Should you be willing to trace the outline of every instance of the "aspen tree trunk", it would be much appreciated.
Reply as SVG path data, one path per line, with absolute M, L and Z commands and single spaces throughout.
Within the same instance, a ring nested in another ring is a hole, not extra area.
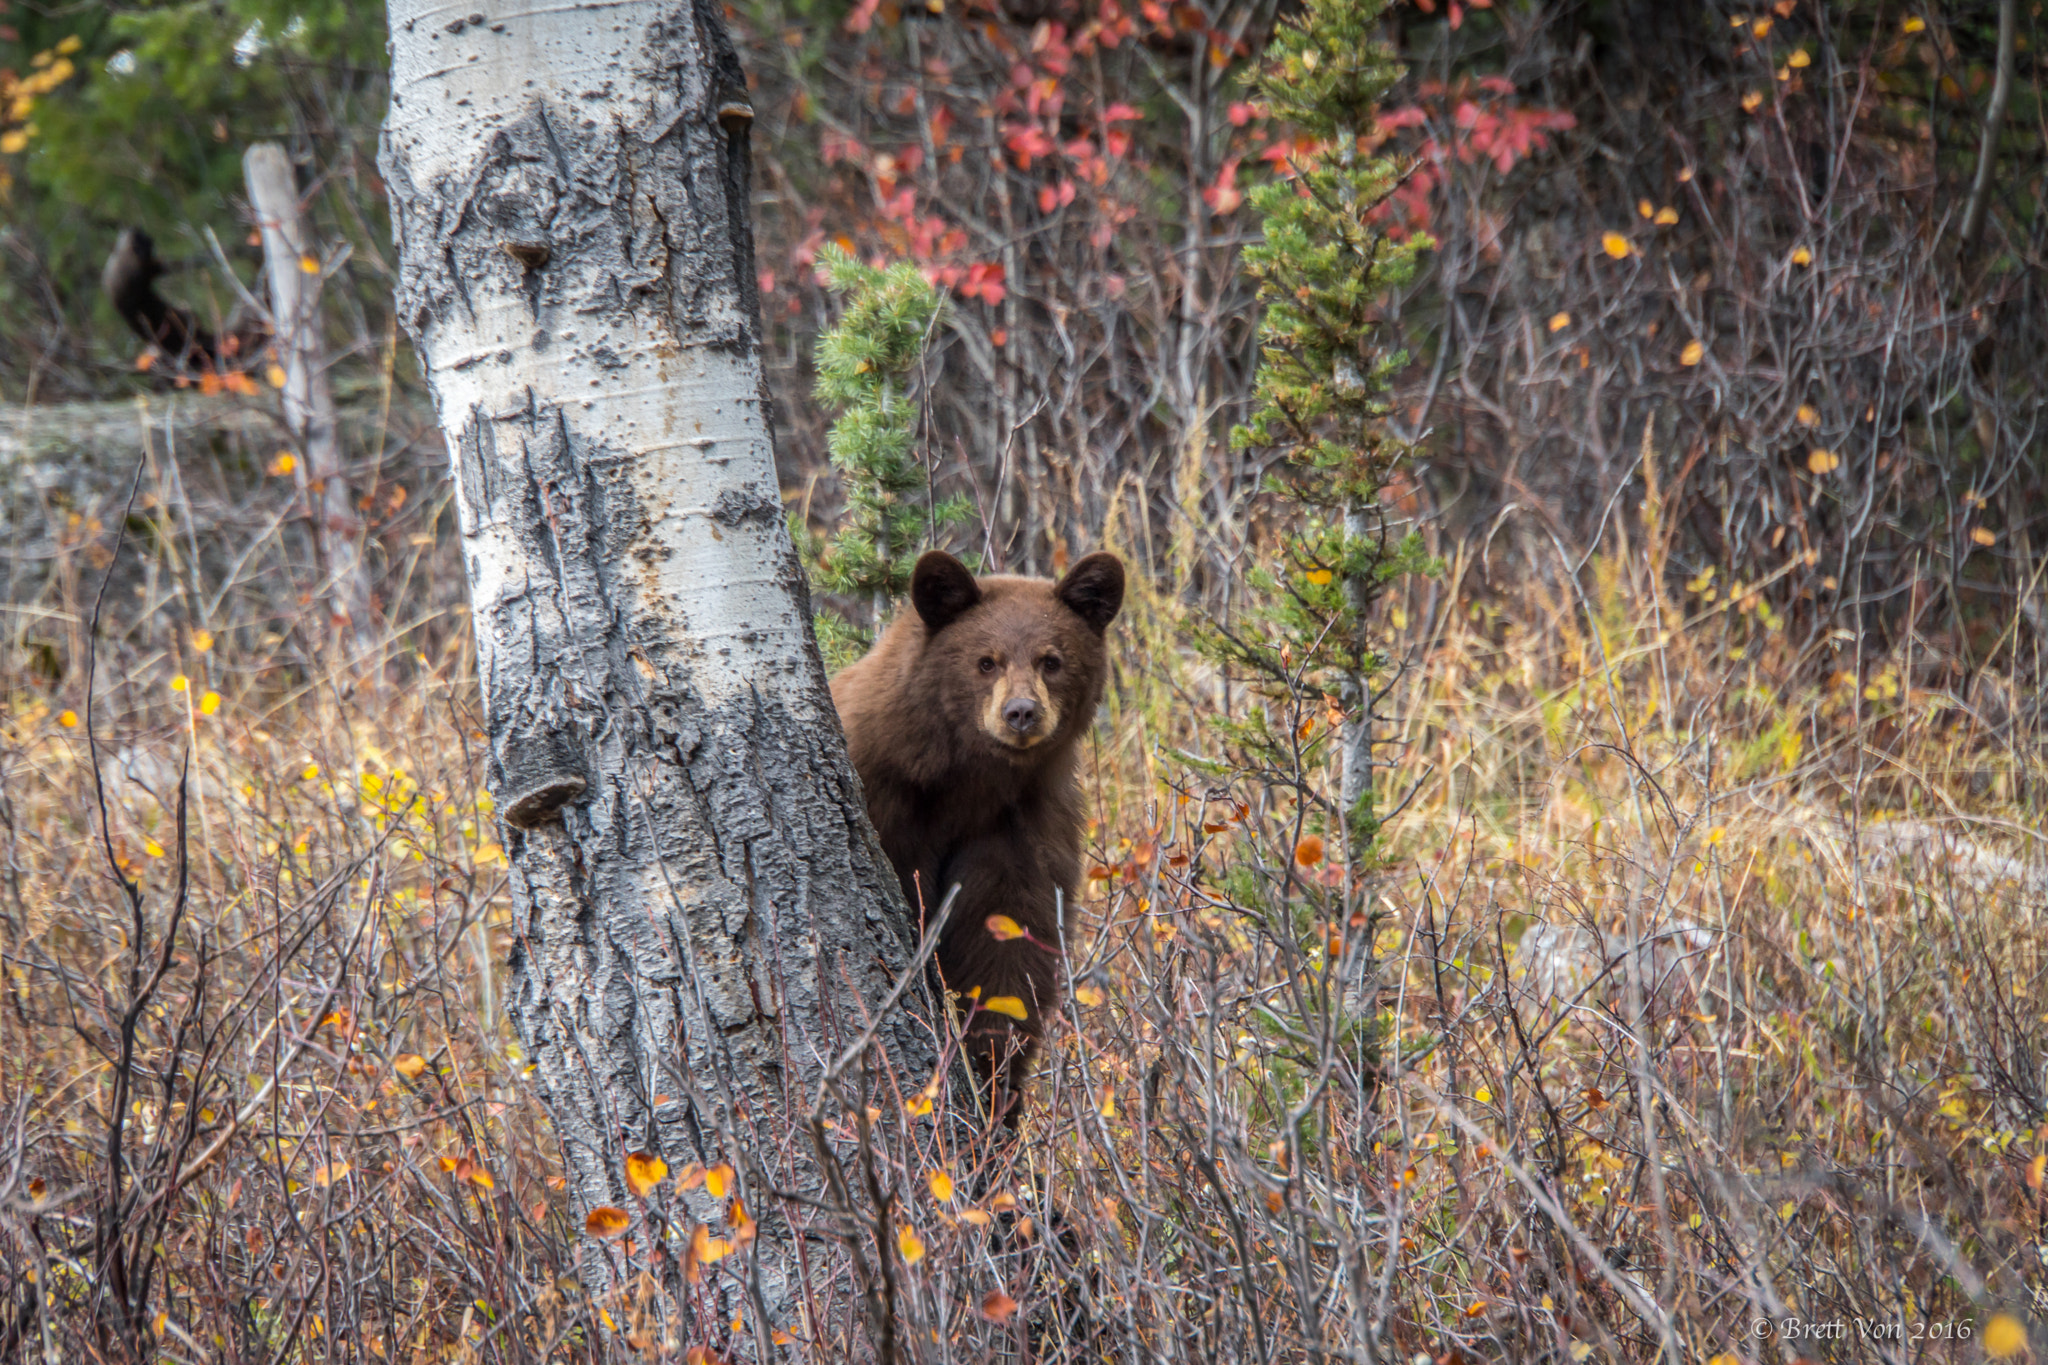
M 840 1264 L 805 1201 L 827 1197 L 807 1125 L 825 1066 L 873 1021 L 912 957 L 900 891 L 869 827 L 811 633 L 809 603 L 778 495 L 762 370 L 750 228 L 747 88 L 714 0 L 462 8 L 389 0 L 393 85 L 383 153 L 401 265 L 399 313 L 417 342 L 453 457 L 496 799 L 511 865 L 513 944 L 508 1007 L 565 1152 L 575 1217 L 613 1207 L 632 1220 L 624 1239 L 583 1244 L 583 1281 L 594 1292 L 659 1283 L 672 1306 L 654 1337 L 765 1359 L 777 1330 L 811 1341 L 803 1315 Z M 729 1200 L 667 1182 L 643 1200 L 627 1184 L 626 1156 L 643 1150 L 679 1168 L 732 1162 L 757 1239 L 691 1283 L 684 1251 L 699 1223 L 731 1238 Z M 880 1047 L 913 1092 L 935 1068 L 931 1031 L 898 1013 L 881 1025 Z M 625 1330 L 635 1305 L 615 1294 L 606 1311 Z
M 328 603 L 334 625 L 364 663 L 374 646 L 368 578 L 361 560 L 360 521 L 340 465 L 339 425 L 319 327 L 320 276 L 313 241 L 304 223 L 295 173 L 283 148 L 274 142 L 249 146 L 244 155 L 245 182 L 263 243 L 276 347 L 286 376 L 282 394 L 286 423 L 297 449 L 296 480 L 310 518 L 322 581 L 319 590 Z

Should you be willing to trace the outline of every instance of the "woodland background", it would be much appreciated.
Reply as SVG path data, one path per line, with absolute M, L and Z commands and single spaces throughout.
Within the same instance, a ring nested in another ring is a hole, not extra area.
M 1037 1154 L 1008 1197 L 1057 1211 L 1097 1268 L 1079 1279 L 1059 1246 L 981 1266 L 957 1217 L 929 1226 L 930 1317 L 998 1292 L 1016 1352 L 1183 1350 L 1228 1360 L 1318 1359 L 1336 1280 L 1387 1323 L 1377 1359 L 1655 1359 L 1660 1346 L 1618 1274 L 1671 1307 L 1688 1358 L 1976 1359 L 2048 1314 L 2048 1013 L 2042 678 L 2048 654 L 2048 114 L 2041 6 L 2020 0 L 2002 77 L 1999 4 L 1405 1 L 1383 23 L 1408 72 L 1379 118 L 1386 150 L 1411 167 L 1383 221 L 1434 243 L 1383 312 L 1398 368 L 1387 425 L 1414 453 L 1388 501 L 1442 563 L 1387 598 L 1391 732 L 1380 1004 L 1390 1063 L 1352 1093 L 1353 1150 L 1303 1170 L 1285 1135 L 1342 1050 L 1308 981 L 1347 932 L 1320 919 L 1274 777 L 1208 763 L 1208 721 L 1245 694 L 1183 645 L 1190 620 L 1230 618 L 1287 505 L 1259 493 L 1267 462 L 1232 445 L 1258 362 L 1245 190 L 1301 148 L 1244 87 L 1284 7 L 1267 2 L 795 0 L 730 7 L 754 96 L 757 262 L 785 497 L 802 524 L 829 529 L 842 506 L 811 357 L 836 308 L 814 271 L 824 245 L 919 265 L 953 300 L 926 361 L 920 449 L 935 489 L 976 509 L 952 543 L 994 567 L 1042 574 L 1107 543 L 1139 570 L 1094 772 L 1091 898 L 1075 961 L 1094 991 L 1053 1065 Z M 555 1157 L 496 1008 L 498 847 L 470 745 L 475 698 L 445 451 L 392 306 L 393 263 L 374 153 L 387 90 L 381 6 L 272 0 L 94 5 L 0 3 L 0 601 L 6 605 L 0 1183 L 9 1351 L 42 1332 L 85 1343 L 111 1265 L 156 1296 L 161 1349 L 182 1359 L 538 1357 L 602 1349 L 564 1276 L 578 1240 L 549 1204 Z M 383 657 L 340 656 L 263 372 L 185 381 L 145 368 L 97 284 L 116 233 L 141 223 L 179 266 L 163 292 L 218 320 L 255 275 L 240 153 L 259 139 L 287 145 L 321 242 L 327 330 Z M 1194 989 L 1235 1005 L 1226 1085 L 1175 1062 Z M 1896 1324 L 1898 1339 L 1758 1343 L 1755 1318 Z M 1660 944 L 1652 973 L 1616 972 L 1611 935 L 1638 914 Z M 190 828 L 171 815 L 184 750 L 194 761 Z M 1541 1201 L 1570 1209 L 1589 1245 L 1558 1234 Z

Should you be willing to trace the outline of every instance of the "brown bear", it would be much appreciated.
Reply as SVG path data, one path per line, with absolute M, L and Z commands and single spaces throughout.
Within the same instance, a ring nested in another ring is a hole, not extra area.
M 970 1061 L 989 1090 L 991 1111 L 1013 1127 L 1021 1115 L 1021 1091 L 1060 995 L 1062 968 L 1060 895 L 1071 905 L 1080 885 L 1083 818 L 1076 768 L 1079 746 L 1100 700 L 1108 673 L 1105 631 L 1122 606 L 1125 570 L 1116 556 L 1097 552 L 1078 561 L 1057 582 L 1016 576 L 974 577 L 956 558 L 934 550 L 922 556 L 913 570 L 910 611 L 900 612 L 868 654 L 836 675 L 831 688 L 875 828 L 919 922 L 936 913 L 948 892 L 959 890 L 935 955 L 947 990 L 963 994 L 971 1012 L 965 1038 Z M 1000 914 L 1024 931 L 1021 937 L 991 932 L 990 919 Z

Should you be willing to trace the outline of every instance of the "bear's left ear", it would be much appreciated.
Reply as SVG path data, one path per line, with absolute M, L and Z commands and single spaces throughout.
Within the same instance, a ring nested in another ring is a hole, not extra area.
M 1119 557 L 1106 552 L 1098 552 L 1086 556 L 1071 567 L 1055 586 L 1055 596 L 1079 616 L 1098 634 L 1103 633 L 1120 610 L 1125 588 L 1125 572 Z
M 929 630 L 935 634 L 981 600 L 980 588 L 973 576 L 959 560 L 942 551 L 932 550 L 921 556 L 913 570 L 910 592 L 913 605 Z

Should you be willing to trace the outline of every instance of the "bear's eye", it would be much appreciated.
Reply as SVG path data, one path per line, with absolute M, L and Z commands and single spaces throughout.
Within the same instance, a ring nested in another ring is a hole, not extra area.
M 993 673 L 997 666 L 995 660 L 991 657 L 984 657 L 980 659 L 978 667 L 983 674 Z
M 1050 675 L 1058 672 L 1062 665 L 1060 658 L 1049 654 L 1040 661 L 1040 667 L 1043 673 Z

